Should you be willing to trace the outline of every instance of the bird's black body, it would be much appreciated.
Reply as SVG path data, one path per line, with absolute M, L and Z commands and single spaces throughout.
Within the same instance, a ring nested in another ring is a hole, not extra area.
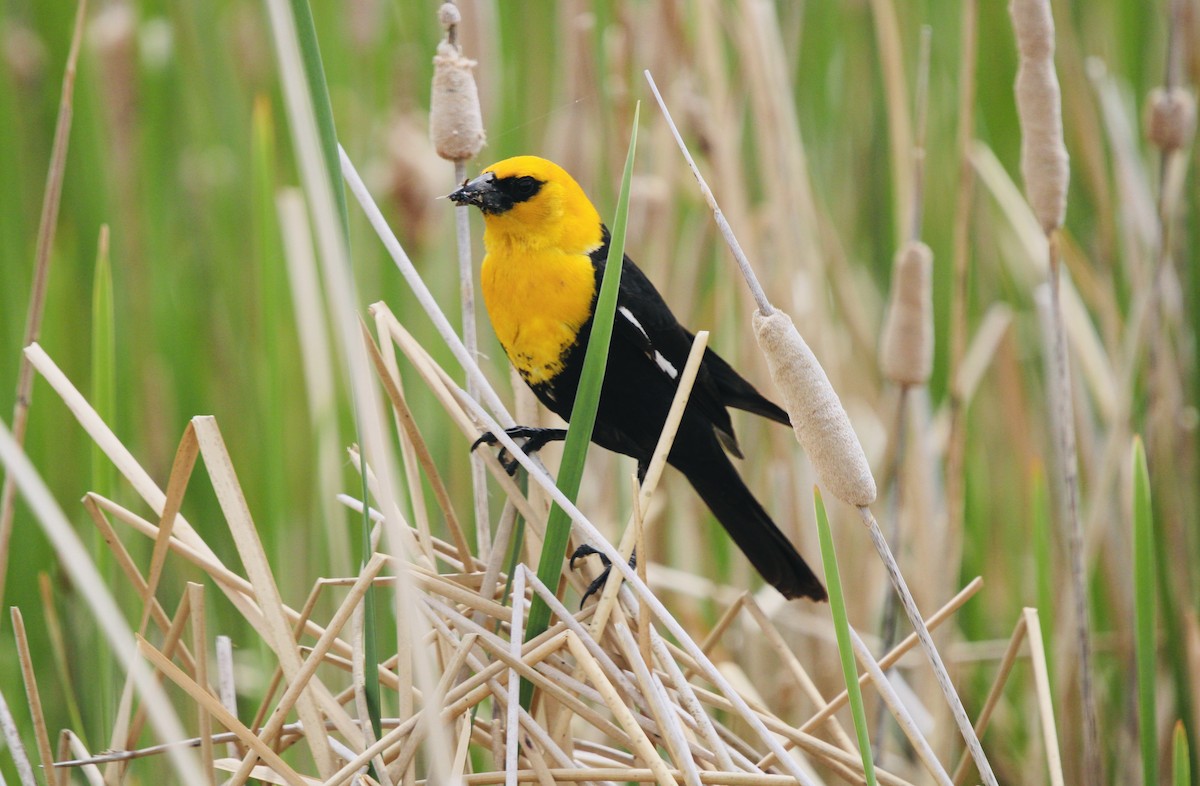
M 725 451 L 741 456 L 727 407 L 742 409 L 788 425 L 788 414 L 764 397 L 710 348 L 704 356 L 667 462 L 682 472 L 759 573 L 786 597 L 827 598 L 824 587 L 785 535 L 779 530 L 743 482 Z M 634 457 L 643 473 L 657 443 L 694 338 L 676 319 L 658 291 L 627 255 L 624 259 L 608 361 L 592 438 L 598 446 Z M 543 404 L 564 419 L 570 419 L 592 325 L 590 318 L 571 347 L 562 372 L 546 383 L 530 386 Z M 608 253 L 609 235 L 605 228 L 603 245 L 590 254 L 596 268 L 596 290 L 598 294 Z

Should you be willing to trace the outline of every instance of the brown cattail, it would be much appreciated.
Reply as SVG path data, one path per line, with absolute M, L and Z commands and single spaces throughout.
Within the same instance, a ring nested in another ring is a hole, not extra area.
M 449 38 L 439 43 L 434 62 L 435 68 L 432 87 L 430 110 L 430 134 L 438 155 L 451 161 L 462 161 L 474 157 L 484 145 L 485 138 L 477 89 L 472 72 L 476 62 L 463 56 L 457 45 Z M 453 3 L 444 3 L 439 10 L 439 20 L 449 32 L 460 21 L 459 11 Z
M 1064 218 L 1069 177 L 1069 159 L 1063 140 L 1060 89 L 1054 65 L 1054 25 L 1049 0 L 1012 0 L 1009 9 L 1013 22 L 1020 55 L 1020 63 L 1015 86 L 1016 99 L 1022 132 L 1021 168 L 1029 203 L 1037 219 L 1047 234 L 1061 226 Z
M 934 342 L 931 283 L 932 251 L 925 243 L 913 241 L 905 245 L 896 255 L 893 266 L 890 300 L 880 345 L 880 362 L 884 375 L 898 385 L 923 385 L 929 378 L 932 367 Z
M 822 483 L 830 493 L 849 504 L 860 507 L 871 504 L 876 498 L 876 486 L 863 450 L 838 397 L 822 368 L 786 313 L 778 310 L 767 316 L 756 310 L 753 321 L 758 343 L 767 360 L 771 376 L 782 395 L 798 439 L 811 461 Z
M 1196 115 L 1196 102 L 1191 92 L 1181 87 L 1163 88 L 1159 87 L 1150 92 L 1146 110 L 1146 132 L 1148 140 L 1161 150 L 1167 152 L 1183 149 L 1190 144 L 1195 129 Z

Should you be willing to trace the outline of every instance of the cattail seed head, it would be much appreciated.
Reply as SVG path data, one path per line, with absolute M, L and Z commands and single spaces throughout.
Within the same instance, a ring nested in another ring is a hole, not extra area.
M 1146 134 L 1150 142 L 1164 152 L 1169 152 L 1185 148 L 1190 144 L 1195 129 L 1196 117 L 1196 102 L 1191 92 L 1181 87 L 1163 88 L 1159 87 L 1151 91 L 1147 104 L 1146 117 Z
M 766 358 L 771 376 L 782 395 L 797 437 L 827 491 L 849 504 L 859 507 L 871 504 L 876 498 L 876 485 L 861 445 L 844 409 L 826 374 L 786 313 L 778 310 L 767 316 L 756 310 L 753 322 L 759 346 Z
M 476 63 L 462 55 L 458 47 L 448 41 L 442 41 L 438 46 L 431 94 L 430 115 L 430 133 L 438 155 L 451 161 L 461 161 L 474 157 L 484 145 L 485 138 L 477 89 L 472 70 Z M 453 19 L 457 23 L 458 9 L 447 2 L 439 12 L 439 20 Z M 454 11 L 447 12 L 447 6 Z
M 1049 0 L 1012 0 L 1009 6 L 1020 54 L 1020 63 L 1015 86 L 1016 99 L 1022 132 L 1021 170 L 1025 183 L 1027 199 L 1037 219 L 1047 234 L 1061 226 L 1065 215 L 1067 189 L 1069 182 L 1069 158 L 1064 144 L 1061 111 L 1061 93 L 1054 65 L 1054 25 Z
M 461 13 L 455 4 L 451 2 L 446 2 L 439 7 L 438 14 L 439 24 L 444 28 L 448 28 L 453 25 L 457 25 L 461 20 Z
M 932 251 L 925 243 L 914 241 L 906 244 L 894 258 L 890 299 L 880 344 L 880 361 L 884 376 L 899 385 L 918 385 L 927 382 L 932 369 L 934 341 L 931 282 Z

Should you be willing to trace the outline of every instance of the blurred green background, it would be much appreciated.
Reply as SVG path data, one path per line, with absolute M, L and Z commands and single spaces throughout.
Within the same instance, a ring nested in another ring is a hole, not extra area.
M 542 154 L 566 164 L 610 216 L 634 101 L 643 100 L 640 181 L 628 251 L 661 285 L 686 325 L 717 328 L 716 347 L 767 381 L 744 328 L 749 312 L 698 196 L 664 133 L 640 71 L 653 69 L 739 234 L 748 235 L 772 295 L 785 309 L 827 315 L 818 347 L 882 478 L 895 395 L 877 372 L 874 349 L 894 253 L 907 224 L 895 188 L 901 166 L 891 147 L 883 38 L 895 36 L 910 105 L 921 25 L 933 28 L 923 237 L 934 250 L 937 354 L 925 410 L 934 415 L 946 401 L 955 207 L 958 196 L 962 2 L 554 2 L 461 2 L 465 54 L 475 58 L 489 145 L 468 171 L 517 152 Z M 297 183 L 264 8 L 251 0 L 211 0 L 205 3 L 92 2 L 79 65 L 71 137 L 40 343 L 87 396 L 106 378 L 115 386 L 108 422 L 151 475 L 164 484 L 177 441 L 192 415 L 216 415 L 287 600 L 299 605 L 315 577 L 347 571 L 358 549 L 353 517 L 325 520 L 291 297 L 273 201 L 275 189 Z M 1163 557 L 1162 750 L 1172 721 L 1196 710 L 1197 606 L 1196 337 L 1200 319 L 1194 187 L 1189 174 L 1177 226 L 1161 336 L 1170 380 L 1156 388 L 1143 352 L 1131 385 L 1132 407 L 1119 423 L 1106 423 L 1087 384 L 1079 382 L 1084 505 L 1103 508 L 1090 551 L 1107 763 L 1114 784 L 1135 772 L 1127 471 L 1110 490 L 1093 491 L 1102 443 L 1115 429 L 1147 435 Z M 1032 521 L 1049 511 L 1033 468 L 1048 461 L 1038 328 L 1030 291 L 1009 260 L 1020 248 L 993 197 L 977 179 L 970 205 L 968 324 L 972 333 L 993 303 L 1008 303 L 1015 317 L 967 417 L 964 530 L 945 541 L 954 555 L 900 549 L 915 574 L 951 570 L 930 583 L 941 590 L 982 573 L 988 588 L 957 617 L 961 636 L 982 643 L 1008 637 L 1021 606 L 1039 604 Z M 1158 157 L 1138 133 L 1144 96 L 1164 79 L 1169 9 L 1165 2 L 1101 1 L 1055 5 L 1067 143 L 1072 155 L 1067 257 L 1105 356 L 1119 369 L 1130 308 L 1155 256 L 1142 228 L 1160 177 Z M 352 0 L 313 7 L 340 138 L 448 315 L 458 314 L 451 208 L 435 199 L 453 187 L 452 166 L 436 157 L 425 135 L 432 58 L 440 33 L 434 2 Z M 0 17 L 0 414 L 9 421 L 29 298 L 38 220 L 75 6 L 68 2 L 5 0 Z M 51 661 L 37 577 L 47 575 L 67 634 L 70 666 L 91 746 L 103 749 L 108 692 L 87 653 L 103 646 L 28 509 L 18 502 L 3 602 L 23 608 L 39 663 Z M 26 450 L 87 543 L 97 540 L 77 500 L 90 489 L 135 507 L 133 492 L 93 455 L 89 439 L 40 378 L 35 386 Z M 1019 185 L 1020 136 L 1012 92 L 1017 57 L 1005 3 L 980 3 L 974 134 Z M 800 173 L 768 155 L 763 106 L 797 118 L 796 139 L 775 139 L 781 150 L 801 140 L 825 274 L 791 277 L 790 266 L 818 270 L 769 223 L 794 208 L 771 167 L 795 185 Z M 448 368 L 455 368 L 352 204 L 352 254 L 361 308 L 384 299 Z M 465 514 L 470 489 L 465 445 L 431 396 L 409 396 Z M 1025 757 L 1037 741 L 1024 700 L 988 739 L 1004 782 L 1026 782 L 1040 770 Z M 102 223 L 111 227 L 114 359 L 97 374 L 92 345 L 97 242 Z M 224 560 L 239 564 L 215 500 L 198 470 L 183 510 Z M 19 719 L 25 716 L 7 612 L 0 627 L 0 684 Z M 41 685 L 52 730 L 70 724 L 64 688 L 48 665 Z M 1196 27 L 1191 14 L 1177 23 L 1183 80 L 1196 74 Z M 964 659 L 968 706 L 977 708 L 991 679 L 984 664 Z M 1069 762 L 1077 732 L 1070 685 L 1062 684 L 1060 731 Z M 789 91 L 771 91 L 752 66 L 755 50 L 784 71 Z M 481 312 L 481 343 L 502 389 L 509 378 Z M 857 606 L 863 629 L 877 625 L 879 576 Z M 939 455 L 930 456 L 928 514 L 942 515 Z M 747 472 L 768 475 L 768 459 L 796 446 L 777 434 Z M 161 595 L 175 599 L 193 570 L 173 562 Z M 699 572 L 729 570 L 721 536 Z M 860 534 L 846 527 L 850 559 L 872 560 Z M 214 603 L 215 629 L 239 637 L 229 611 Z M 338 413 L 341 445 L 355 440 L 344 396 Z M 345 491 L 359 488 L 352 466 L 339 454 Z M 150 544 L 129 540 L 143 566 Z M 946 597 L 930 589 L 922 604 L 937 605 Z M 0 753 L 0 770 L 11 782 L 11 761 Z M 1106 89 L 1118 118 L 1103 114 Z M 133 594 L 113 580 L 129 610 Z

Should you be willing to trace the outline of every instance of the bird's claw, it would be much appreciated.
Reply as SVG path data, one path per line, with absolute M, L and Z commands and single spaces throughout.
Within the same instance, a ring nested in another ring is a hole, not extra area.
M 581 544 L 571 556 L 569 564 L 571 569 L 575 570 L 575 561 L 591 555 L 598 555 L 604 567 L 600 575 L 589 584 L 580 601 L 581 610 L 588 599 L 606 584 L 612 569 L 611 560 L 602 552 L 587 544 Z M 629 566 L 635 569 L 637 562 L 636 552 L 634 550 L 629 561 Z
M 565 438 L 566 433 L 565 429 L 544 428 L 525 426 L 515 426 L 504 430 L 507 435 L 514 440 L 525 440 L 522 449 L 526 454 L 533 455 L 551 441 L 561 440 Z M 508 475 L 514 476 L 519 466 L 519 461 L 504 447 L 502 447 L 496 457 Z M 493 432 L 486 431 L 472 443 L 470 450 L 473 451 L 482 444 L 494 446 L 500 442 Z

